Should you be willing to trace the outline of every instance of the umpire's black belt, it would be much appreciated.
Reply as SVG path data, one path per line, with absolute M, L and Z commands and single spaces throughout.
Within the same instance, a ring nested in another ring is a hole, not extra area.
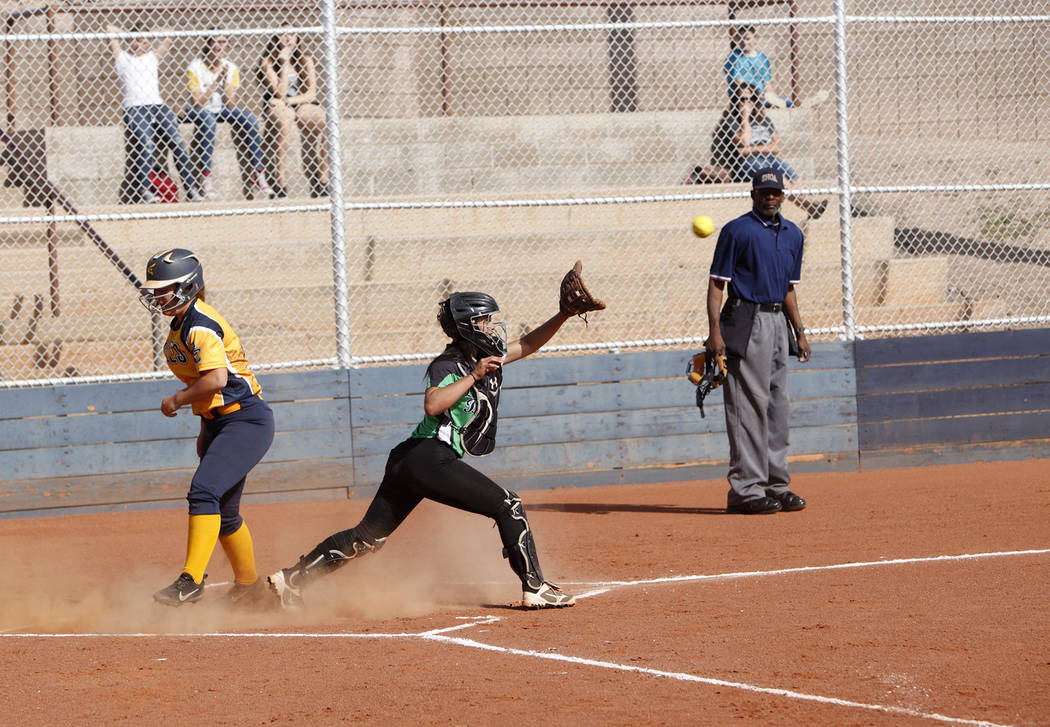
M 754 303 L 741 298 L 731 297 L 727 301 L 733 308 L 742 304 L 747 304 L 753 306 L 755 310 L 759 310 L 765 312 L 780 313 L 783 309 L 783 305 L 781 302 L 765 303 Z

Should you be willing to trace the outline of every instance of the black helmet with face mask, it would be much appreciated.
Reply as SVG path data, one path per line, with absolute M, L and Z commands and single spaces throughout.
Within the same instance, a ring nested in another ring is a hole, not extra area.
M 477 349 L 481 357 L 492 356 L 504 356 L 507 351 L 507 335 L 505 322 L 494 319 L 500 311 L 498 305 L 492 296 L 479 292 L 456 292 L 439 305 L 438 319 L 444 332 L 451 338 L 465 340 Z
M 149 310 L 162 315 L 170 315 L 181 306 L 199 296 L 204 289 L 203 267 L 195 253 L 180 247 L 161 252 L 151 257 L 147 264 L 146 279 L 140 290 L 140 300 Z M 160 294 L 156 291 L 174 286 L 170 294 L 166 291 Z

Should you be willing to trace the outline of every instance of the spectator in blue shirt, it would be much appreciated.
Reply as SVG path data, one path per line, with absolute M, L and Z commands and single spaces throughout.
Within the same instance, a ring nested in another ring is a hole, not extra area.
M 754 25 L 748 25 L 731 29 L 731 51 L 723 65 L 723 71 L 726 77 L 728 95 L 733 98 L 735 90 L 739 84 L 746 83 L 755 89 L 759 97 L 764 100 L 764 105 L 780 108 L 807 107 L 814 107 L 827 99 L 829 94 L 822 90 L 812 96 L 797 103 L 772 91 L 768 86 L 772 79 L 771 66 L 768 56 L 757 48 L 757 35 Z
M 707 296 L 709 336 L 704 346 L 709 357 L 726 356 L 727 371 L 724 392 L 726 424 L 730 447 L 728 513 L 761 514 L 804 509 L 806 501 L 791 491 L 787 459 L 789 432 L 789 404 L 787 381 L 789 347 L 794 340 L 800 362 L 809 361 L 811 351 L 798 309 L 795 286 L 800 280 L 804 239 L 801 229 L 779 213 L 784 199 L 784 174 L 773 167 L 756 170 L 752 178 L 752 210 L 723 226 L 714 250 Z M 723 308 L 723 294 L 728 285 L 728 297 Z

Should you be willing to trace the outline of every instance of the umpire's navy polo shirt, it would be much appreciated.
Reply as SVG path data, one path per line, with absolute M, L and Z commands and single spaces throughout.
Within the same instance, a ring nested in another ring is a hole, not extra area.
M 779 214 L 774 222 L 765 221 L 752 211 L 731 221 L 722 228 L 715 249 L 710 272 L 711 278 L 729 282 L 729 297 L 737 297 L 757 303 L 780 303 L 786 298 L 790 284 L 796 284 L 800 280 L 804 237 L 799 227 Z

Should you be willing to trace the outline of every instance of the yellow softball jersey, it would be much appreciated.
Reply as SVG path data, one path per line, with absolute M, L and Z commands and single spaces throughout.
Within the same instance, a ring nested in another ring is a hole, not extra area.
M 180 321 L 172 320 L 171 326 L 164 350 L 167 363 L 173 374 L 188 386 L 195 382 L 203 372 L 224 367 L 228 372 L 228 381 L 225 387 L 209 400 L 192 402 L 193 414 L 207 414 L 213 409 L 226 406 L 259 393 L 261 388 L 254 374 L 250 371 L 238 337 L 228 322 L 213 308 L 203 301 L 194 300 Z

